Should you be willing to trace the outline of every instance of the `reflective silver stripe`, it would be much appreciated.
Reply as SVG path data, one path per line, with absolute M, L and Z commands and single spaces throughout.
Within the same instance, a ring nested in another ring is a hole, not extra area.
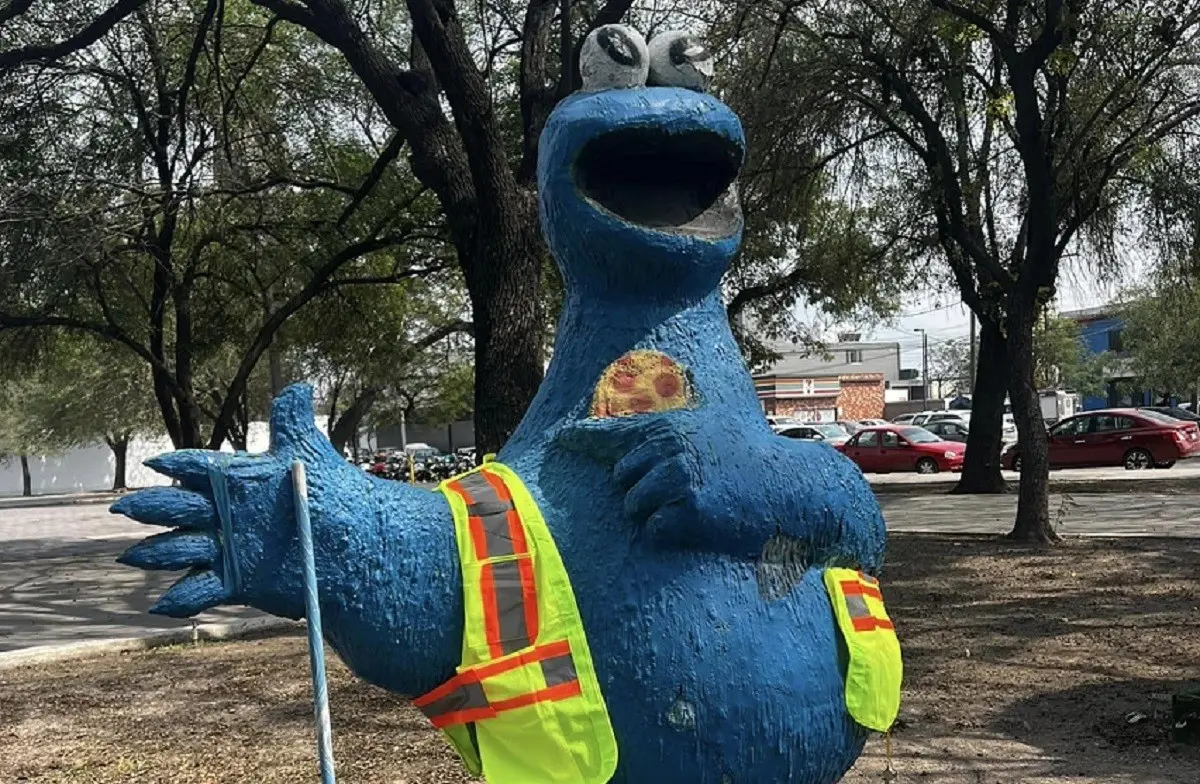
M 577 675 L 571 655 L 567 655 L 551 658 L 541 662 L 542 671 L 547 687 L 552 687 L 577 680 Z
M 505 654 L 510 654 L 533 644 L 529 637 L 526 625 L 523 590 L 517 561 L 505 561 L 491 565 L 496 601 L 496 613 L 498 621 L 500 636 L 499 642 Z
M 502 515 L 515 508 L 511 502 L 505 502 L 497 500 L 490 500 L 478 501 L 468 506 L 468 516 L 485 517 L 489 517 L 493 515 Z
M 871 613 L 863 596 L 858 594 L 851 594 L 845 596 L 846 605 L 851 618 L 871 617 Z
M 515 552 L 510 534 L 507 514 L 513 507 L 512 503 L 502 501 L 486 478 L 479 472 L 463 478 L 460 483 L 471 495 L 472 503 L 468 505 L 468 516 L 480 518 L 484 530 L 488 557 L 511 555 Z
M 443 697 L 421 708 L 422 712 L 430 719 L 468 709 L 486 708 L 489 704 L 481 684 L 477 683 L 468 683 Z

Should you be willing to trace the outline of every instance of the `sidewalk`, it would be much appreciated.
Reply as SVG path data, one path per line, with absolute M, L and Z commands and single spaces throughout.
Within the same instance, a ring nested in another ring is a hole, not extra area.
M 103 492 L 86 492 L 63 494 L 51 494 L 27 496 L 0 496 L 0 509 L 13 509 L 32 508 L 50 506 L 63 506 L 81 504 L 107 504 L 113 502 L 126 493 L 113 491 Z

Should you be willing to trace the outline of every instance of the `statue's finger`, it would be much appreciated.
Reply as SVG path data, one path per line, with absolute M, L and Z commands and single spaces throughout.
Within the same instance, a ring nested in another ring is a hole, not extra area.
M 159 473 L 182 482 L 185 486 L 195 489 L 208 490 L 210 486 L 209 475 L 209 467 L 220 458 L 221 453 L 208 450 L 194 449 L 184 449 L 156 456 L 145 461 L 146 466 Z
M 630 451 L 640 439 L 631 418 L 606 418 L 604 419 L 585 419 L 570 423 L 559 430 L 555 438 L 555 442 L 566 449 L 585 455 L 604 463 L 613 464 Z
M 215 572 L 207 570 L 195 570 L 179 580 L 150 608 L 149 613 L 178 618 L 188 618 L 231 599 L 231 594 Z
M 669 461 L 657 465 L 646 474 L 626 495 L 624 506 L 625 514 L 630 521 L 640 525 L 645 523 L 657 511 L 668 504 L 680 499 L 687 486 L 686 481 L 680 477 L 678 465 Z
M 199 493 L 172 487 L 154 487 L 123 497 L 110 507 L 111 512 L 124 515 L 138 522 L 168 527 L 207 531 L 217 529 L 218 523 L 215 507 L 210 499 Z
M 124 565 L 150 570 L 178 570 L 201 566 L 209 566 L 217 560 L 218 550 L 215 539 L 208 534 L 182 530 L 162 533 L 148 538 L 127 549 L 117 560 Z

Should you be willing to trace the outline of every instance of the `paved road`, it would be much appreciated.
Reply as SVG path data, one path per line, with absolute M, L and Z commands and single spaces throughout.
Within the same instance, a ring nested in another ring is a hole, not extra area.
M 0 652 L 33 646 L 137 634 L 189 624 L 147 615 L 146 610 L 178 575 L 151 573 L 119 566 L 113 560 L 125 547 L 153 530 L 108 513 L 103 504 L 0 510 Z M 1063 534 L 1200 536 L 1200 494 L 1143 493 L 1054 495 L 1051 506 Z M 928 531 L 950 533 L 1004 533 L 1010 528 L 1016 504 L 1016 496 L 984 497 L 880 495 L 880 501 L 890 529 L 898 531 Z M 250 610 L 220 610 L 202 615 L 201 622 L 256 616 Z
M 132 543 L 155 530 L 108 513 L 104 504 L 0 510 L 0 652 L 34 646 L 134 635 L 167 628 L 188 627 L 191 623 L 147 615 L 148 606 L 180 575 L 172 573 L 151 573 L 116 565 L 114 558 Z M 199 617 L 201 623 L 255 616 L 250 610 L 218 610 Z

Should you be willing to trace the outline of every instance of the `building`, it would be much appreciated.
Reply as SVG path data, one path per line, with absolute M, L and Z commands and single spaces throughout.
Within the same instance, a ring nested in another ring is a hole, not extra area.
M 754 376 L 758 396 L 766 414 L 791 415 L 813 421 L 856 420 L 883 417 L 885 403 L 899 396 L 901 400 L 920 399 L 924 390 L 918 374 L 901 368 L 901 345 L 896 342 L 863 342 L 856 333 L 839 335 L 839 341 L 821 349 L 789 343 L 776 344 L 771 347 L 782 358 L 766 372 Z
M 1153 391 L 1142 389 L 1130 369 L 1130 364 L 1126 356 L 1122 338 L 1124 325 L 1120 317 L 1110 305 L 1080 310 L 1063 312 L 1060 316 L 1074 321 L 1080 326 L 1080 339 L 1088 353 L 1096 356 L 1107 352 L 1110 358 L 1106 365 L 1106 391 L 1104 395 L 1091 395 L 1083 398 L 1081 408 L 1086 411 L 1105 408 L 1153 405 L 1156 401 Z

